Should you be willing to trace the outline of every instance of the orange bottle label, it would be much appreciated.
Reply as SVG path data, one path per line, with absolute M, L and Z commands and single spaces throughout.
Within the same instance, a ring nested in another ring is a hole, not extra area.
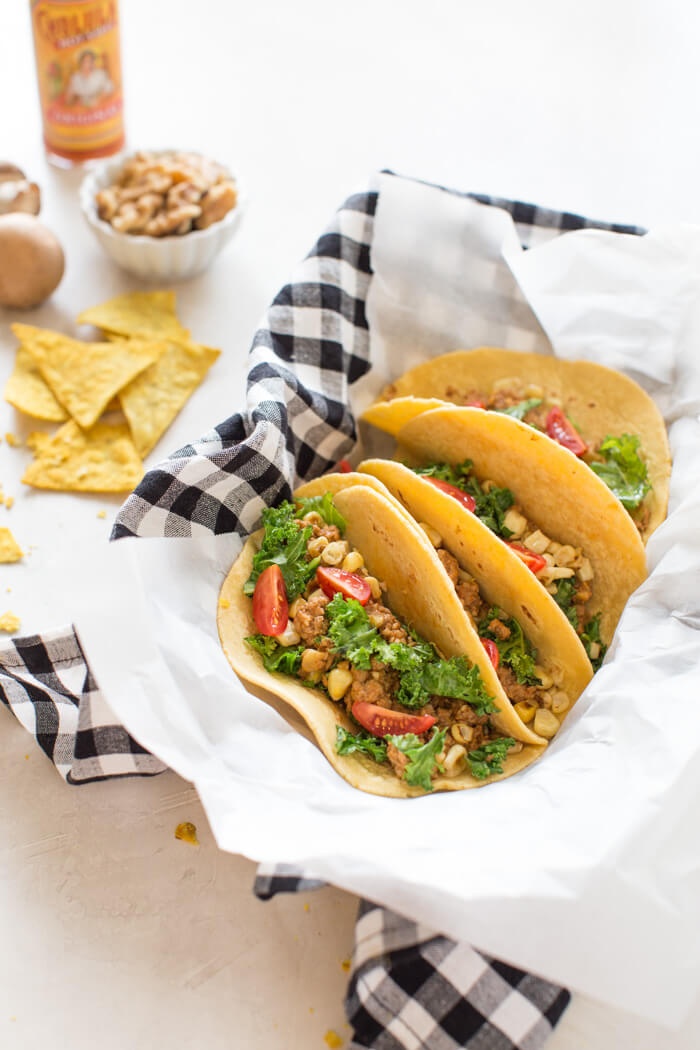
M 32 0 L 32 19 L 44 138 L 47 149 L 58 156 L 77 161 L 111 155 L 124 145 L 123 105 L 118 8 L 117 0 Z

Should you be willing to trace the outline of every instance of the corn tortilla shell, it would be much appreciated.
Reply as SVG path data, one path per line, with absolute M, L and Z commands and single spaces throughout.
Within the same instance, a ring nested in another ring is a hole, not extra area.
M 564 613 L 521 560 L 473 514 L 463 508 L 449 495 L 441 491 L 400 463 L 384 460 L 366 460 L 357 468 L 382 481 L 414 518 L 431 526 L 442 537 L 444 547 L 477 582 L 484 598 L 492 606 L 498 606 L 519 623 L 538 653 L 537 660 L 559 683 L 574 704 L 592 677 L 592 667 L 581 641 Z
M 190 333 L 181 324 L 176 315 L 176 299 L 174 291 L 155 291 L 126 293 L 80 313 L 76 321 L 81 324 L 90 324 L 113 333 L 127 337 L 145 336 L 161 339 L 173 339 L 188 342 Z
M 250 574 L 252 563 L 262 531 L 249 539 L 225 580 L 220 593 L 217 616 L 219 635 L 226 656 L 240 678 L 258 690 L 274 695 L 289 704 L 305 721 L 330 764 L 351 786 L 373 794 L 396 798 L 416 797 L 426 794 L 422 789 L 408 785 L 397 777 L 389 766 L 379 765 L 363 755 L 338 755 L 335 750 L 336 730 L 338 724 L 355 733 L 357 728 L 347 716 L 342 705 L 333 703 L 320 691 L 307 688 L 287 675 L 266 673 L 258 655 L 245 644 L 245 637 L 256 632 L 252 614 L 252 602 L 243 593 L 243 585 Z M 439 777 L 433 782 L 435 792 L 457 790 L 476 787 L 511 776 L 530 764 L 543 753 L 545 747 L 528 745 L 520 753 L 506 758 L 503 765 L 503 772 L 481 782 L 466 772 L 454 778 Z
M 68 414 L 57 400 L 48 385 L 43 378 L 33 357 L 28 350 L 21 346 L 17 350 L 14 369 L 4 388 L 4 399 L 18 410 L 36 418 L 49 421 L 62 422 L 68 419 Z
M 120 343 L 86 343 L 55 332 L 15 323 L 12 330 L 31 355 L 56 398 L 75 421 L 85 429 L 92 427 L 115 394 L 165 352 L 167 344 L 162 341 L 131 340 Z
M 471 408 L 444 407 L 422 414 L 403 427 L 398 436 L 400 446 L 416 464 L 439 461 L 455 464 L 467 458 L 472 459 L 476 478 L 493 480 L 498 486 L 509 488 L 526 516 L 546 535 L 561 543 L 579 547 L 590 560 L 594 572 L 593 595 L 588 605 L 591 615 L 601 611 L 601 635 L 607 642 L 611 638 L 627 600 L 647 576 L 644 546 L 631 518 L 605 485 L 582 461 L 535 429 L 503 414 Z
M 71 419 L 52 438 L 34 443 L 35 458 L 29 465 L 22 479 L 24 483 L 38 488 L 65 491 L 116 492 L 130 491 L 139 483 L 143 475 L 143 465 L 134 446 L 128 427 L 124 424 L 116 425 L 98 424 L 85 432 Z
M 130 428 L 138 452 L 143 458 L 148 454 L 202 381 L 211 366 L 220 354 L 219 350 L 204 346 L 169 341 L 164 353 L 152 364 L 127 385 L 119 394 L 119 401 Z
M 546 398 L 557 400 L 575 423 L 585 441 L 594 449 L 607 435 L 634 434 L 641 438 L 640 451 L 646 463 L 652 488 L 643 505 L 649 509 L 649 519 L 643 530 L 644 540 L 648 539 L 667 514 L 671 460 L 665 424 L 656 404 L 639 385 L 622 373 L 588 361 L 569 361 L 551 356 L 485 347 L 469 351 L 458 350 L 427 361 L 406 373 L 387 387 L 363 416 L 368 422 L 394 435 L 414 416 L 438 406 L 435 399 L 453 403 L 456 396 L 476 391 L 489 394 L 497 381 L 516 377 L 524 387 L 530 384 L 542 387 Z

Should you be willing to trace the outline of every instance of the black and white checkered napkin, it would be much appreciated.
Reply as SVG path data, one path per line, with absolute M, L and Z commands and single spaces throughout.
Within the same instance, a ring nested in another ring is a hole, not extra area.
M 330 470 L 352 447 L 357 433 L 349 404 L 348 386 L 369 371 L 369 332 L 364 308 L 371 277 L 371 244 L 378 193 L 370 191 L 351 197 L 269 308 L 265 323 L 255 335 L 249 359 L 247 412 L 234 415 L 151 470 L 122 507 L 112 536 L 189 536 L 205 530 L 219 534 L 236 531 L 244 538 L 258 523 L 262 508 L 290 495 L 296 483 Z M 377 1050 L 450 1050 L 464 1046 L 474 1050 L 539 1050 L 569 1002 L 569 992 L 424 928 L 385 909 L 363 902 L 357 920 L 352 970 L 345 1008 L 355 1033 L 353 1047 Z M 0 643 L 0 696 L 51 759 L 62 776 L 72 784 L 125 775 L 154 775 L 166 767 L 141 747 L 114 719 L 103 699 L 73 630 L 67 628 Z M 567 230 L 589 227 L 639 234 L 639 228 L 596 223 L 577 216 L 479 195 L 468 195 L 479 202 L 509 211 L 525 248 Z M 254 891 L 262 898 L 322 886 L 312 875 L 281 866 L 259 869 Z

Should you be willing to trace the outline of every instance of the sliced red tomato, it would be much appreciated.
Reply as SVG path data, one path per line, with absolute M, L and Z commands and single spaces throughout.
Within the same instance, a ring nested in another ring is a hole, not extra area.
M 340 568 L 327 566 L 319 566 L 316 575 L 319 585 L 327 596 L 332 597 L 336 593 L 340 593 L 346 598 L 356 599 L 363 606 L 368 602 L 371 596 L 371 589 L 365 578 L 357 574 L 349 572 Z
M 258 631 L 267 636 L 277 636 L 283 633 L 288 624 L 288 600 L 283 576 L 280 568 L 277 564 L 267 567 L 260 575 L 256 583 L 253 595 L 253 615 Z
M 352 471 L 352 468 L 349 462 L 345 459 L 341 459 L 337 465 L 337 470 L 342 473 L 347 473 Z
M 419 735 L 425 732 L 435 724 L 436 718 L 429 715 L 411 715 L 399 711 L 391 710 L 363 701 L 356 701 L 352 708 L 352 714 L 362 727 L 375 736 L 382 737 L 389 735 L 402 735 L 408 733 Z
M 481 641 L 495 670 L 499 664 L 500 654 L 497 646 L 494 641 L 484 638 L 480 638 Z
M 459 502 L 469 511 L 473 513 L 475 511 L 476 505 L 474 498 L 468 493 L 464 492 L 456 486 L 441 479 L 428 476 L 424 478 L 442 491 L 451 496 Z
M 485 402 L 478 400 L 473 400 L 465 403 L 464 407 L 472 407 L 476 408 L 485 409 L 486 407 Z
M 548 436 L 564 447 L 580 457 L 588 451 L 588 447 L 581 437 L 578 432 L 559 406 L 555 406 L 550 409 L 546 419 L 546 429 Z
M 506 543 L 532 572 L 536 574 L 540 572 L 547 564 L 546 559 L 541 555 L 531 551 L 520 543 L 511 541 Z

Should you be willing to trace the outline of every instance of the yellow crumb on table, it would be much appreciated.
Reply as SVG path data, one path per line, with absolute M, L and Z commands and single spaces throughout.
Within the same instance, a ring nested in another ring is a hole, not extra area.
M 9 611 L 0 616 L 0 631 L 7 633 L 14 633 L 20 628 L 21 622 L 20 618 L 11 612 Z
M 10 432 L 6 432 L 5 437 L 7 444 L 14 448 L 22 446 L 22 441 L 17 436 Z
M 323 1037 L 326 1044 L 332 1050 L 336 1050 L 342 1046 L 343 1042 L 342 1038 L 333 1029 L 329 1029 Z
M 97 518 L 101 519 L 105 519 L 106 517 L 106 511 L 104 510 L 100 510 L 102 511 L 97 512 Z
M 310 907 L 308 903 L 305 903 L 304 906 L 304 911 L 307 912 L 310 910 Z
M 0 563 L 11 563 L 19 561 L 23 556 L 23 552 L 19 546 L 8 528 L 2 527 L 0 530 Z
M 4 498 L 4 503 L 8 512 L 14 504 L 15 500 L 14 496 L 8 496 Z
M 345 972 L 349 972 L 351 965 L 351 958 L 346 958 L 341 961 L 341 967 Z
M 175 838 L 194 846 L 199 846 L 200 844 L 196 835 L 196 826 L 191 822 L 181 822 L 175 829 Z

